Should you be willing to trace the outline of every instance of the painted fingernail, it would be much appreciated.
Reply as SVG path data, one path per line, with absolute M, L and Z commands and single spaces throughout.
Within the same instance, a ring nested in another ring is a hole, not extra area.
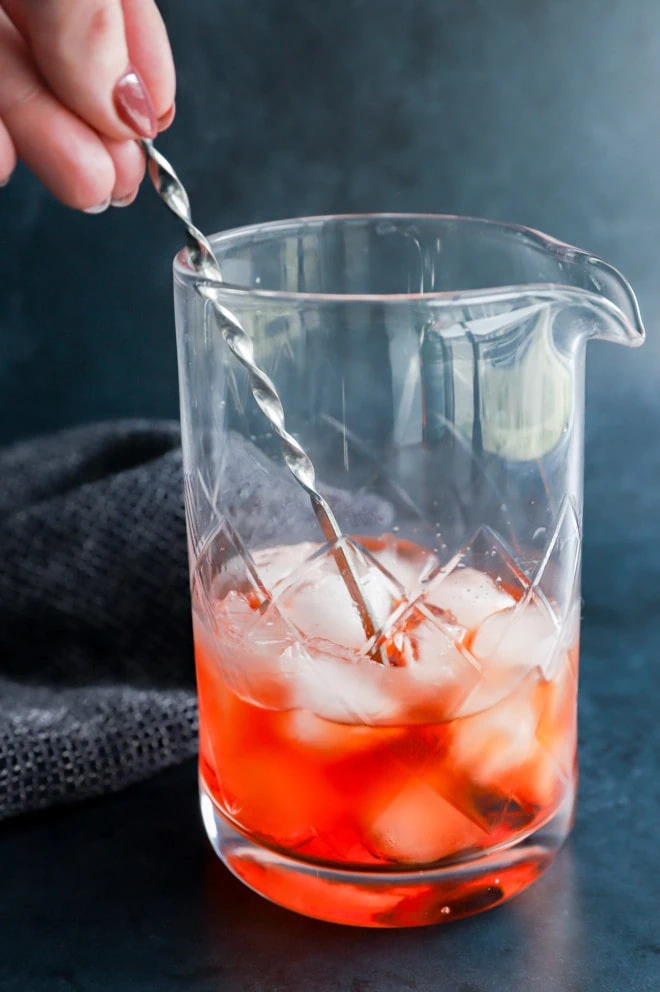
M 110 197 L 100 204 L 84 209 L 83 212 L 87 214 L 94 215 L 99 214 L 107 210 L 111 203 Z
M 153 138 L 157 135 L 157 122 L 154 108 L 144 83 L 136 69 L 131 66 L 125 74 L 118 81 L 114 90 L 114 100 L 117 113 L 124 123 L 142 137 Z
M 176 105 L 174 101 L 169 109 L 162 115 L 158 118 L 157 122 L 158 132 L 162 131 L 169 127 L 175 117 L 176 109 Z
M 137 190 L 124 197 L 113 199 L 111 201 L 111 206 L 118 208 L 123 208 L 128 206 L 133 203 L 137 196 Z

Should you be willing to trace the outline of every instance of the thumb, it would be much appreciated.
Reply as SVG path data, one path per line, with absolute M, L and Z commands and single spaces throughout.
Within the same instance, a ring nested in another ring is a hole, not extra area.
M 0 0 L 28 41 L 38 67 L 49 86 L 60 101 L 99 132 L 112 138 L 154 137 L 157 132 L 156 117 L 149 94 L 137 70 L 130 65 L 121 0 Z

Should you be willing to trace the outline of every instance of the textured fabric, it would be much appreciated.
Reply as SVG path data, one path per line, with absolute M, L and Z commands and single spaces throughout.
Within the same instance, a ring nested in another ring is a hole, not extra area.
M 0 454 L 0 818 L 118 789 L 195 753 L 197 728 L 179 426 L 169 423 L 123 422 L 85 427 L 16 446 Z M 285 471 L 254 472 L 256 449 L 235 435 L 227 441 L 232 483 L 224 501 L 238 530 L 264 540 L 276 533 L 290 512 L 291 478 Z M 390 508 L 379 499 L 325 489 L 344 527 L 385 526 L 392 521 Z

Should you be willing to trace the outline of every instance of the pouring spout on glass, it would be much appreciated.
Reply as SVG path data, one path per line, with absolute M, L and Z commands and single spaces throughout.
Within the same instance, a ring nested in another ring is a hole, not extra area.
M 554 255 L 560 277 L 560 288 L 568 292 L 571 299 L 571 308 L 575 314 L 575 305 L 580 313 L 580 318 L 574 325 L 578 338 L 604 340 L 632 347 L 639 347 L 645 340 L 645 331 L 637 299 L 629 283 L 617 269 L 597 256 L 534 232 L 541 242 L 546 253 Z

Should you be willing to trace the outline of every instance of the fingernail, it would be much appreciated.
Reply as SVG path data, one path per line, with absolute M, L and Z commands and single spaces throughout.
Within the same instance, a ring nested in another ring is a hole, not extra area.
M 176 105 L 174 101 L 169 109 L 162 115 L 158 118 L 157 122 L 158 132 L 165 130 L 173 121 L 176 111 Z
M 8 185 L 10 181 L 11 177 L 11 173 L 10 175 L 4 178 L 5 179 L 0 179 L 0 188 L 2 188 Z
M 107 210 L 111 203 L 110 197 L 100 204 L 84 209 L 83 212 L 87 214 L 94 215 L 99 214 Z
M 120 198 L 112 199 L 110 205 L 116 208 L 123 208 L 128 206 L 132 204 L 136 198 L 137 194 L 137 190 L 124 197 Z
M 132 65 L 117 83 L 114 90 L 114 99 L 117 112 L 124 123 L 142 137 L 153 138 L 157 135 L 157 124 L 155 112 L 152 103 L 145 86 L 137 70 Z

